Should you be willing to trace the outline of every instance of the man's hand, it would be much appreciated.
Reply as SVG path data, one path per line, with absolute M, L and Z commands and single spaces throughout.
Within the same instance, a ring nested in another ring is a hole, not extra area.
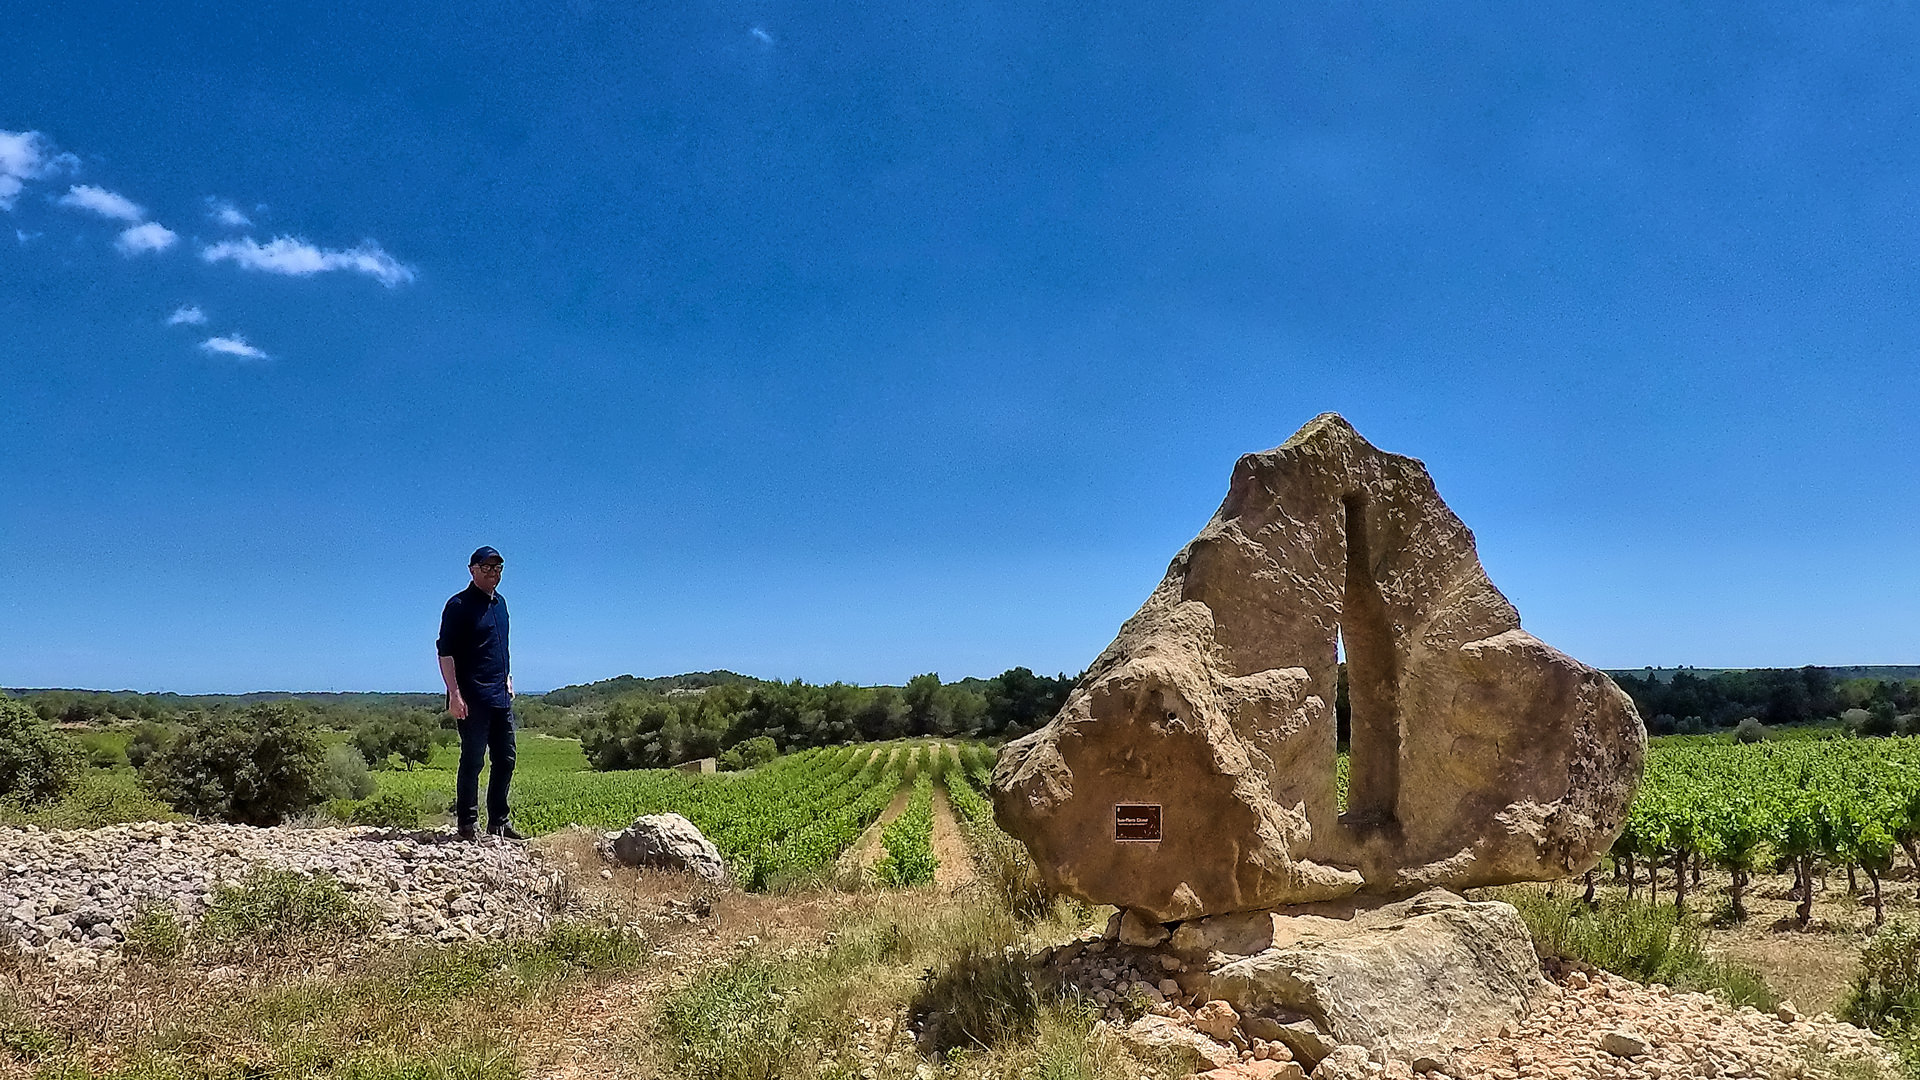
M 464 720 L 468 714 L 468 709 L 459 690 L 456 676 L 455 663 L 452 657 L 443 655 L 438 657 L 438 662 L 447 694 L 447 710 L 451 716 L 457 720 Z
M 514 695 L 514 687 L 512 675 L 508 674 L 506 681 L 506 690 L 510 700 Z

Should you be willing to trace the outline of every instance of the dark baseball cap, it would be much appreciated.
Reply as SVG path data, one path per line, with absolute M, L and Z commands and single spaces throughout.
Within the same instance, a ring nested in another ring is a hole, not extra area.
M 469 562 L 470 566 L 504 562 L 503 558 L 497 550 L 490 546 L 482 546 L 473 552 Z

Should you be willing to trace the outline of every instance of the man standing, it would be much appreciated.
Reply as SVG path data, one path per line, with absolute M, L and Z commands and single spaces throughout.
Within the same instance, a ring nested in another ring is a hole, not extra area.
M 448 694 L 448 710 L 458 723 L 461 750 L 456 780 L 455 813 L 460 838 L 474 839 L 478 813 L 478 776 L 489 751 L 493 760 L 487 799 L 488 833 L 513 840 L 525 839 L 509 822 L 508 790 L 516 758 L 506 602 L 497 592 L 505 561 L 494 547 L 482 546 L 471 555 L 469 569 L 473 584 L 449 599 L 443 612 L 437 647 L 439 665 Z

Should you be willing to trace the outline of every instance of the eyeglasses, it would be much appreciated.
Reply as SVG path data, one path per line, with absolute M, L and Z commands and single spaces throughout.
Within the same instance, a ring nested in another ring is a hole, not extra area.
M 500 573 L 503 569 L 504 563 L 493 563 L 491 564 L 475 564 L 474 569 L 486 572 Z

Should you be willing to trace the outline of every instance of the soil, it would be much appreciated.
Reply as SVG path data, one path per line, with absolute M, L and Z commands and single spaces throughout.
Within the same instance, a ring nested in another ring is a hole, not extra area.
M 934 793 L 933 808 L 932 847 L 937 860 L 934 880 L 936 888 L 943 892 L 956 891 L 975 879 L 973 860 L 944 788 L 937 788 Z

